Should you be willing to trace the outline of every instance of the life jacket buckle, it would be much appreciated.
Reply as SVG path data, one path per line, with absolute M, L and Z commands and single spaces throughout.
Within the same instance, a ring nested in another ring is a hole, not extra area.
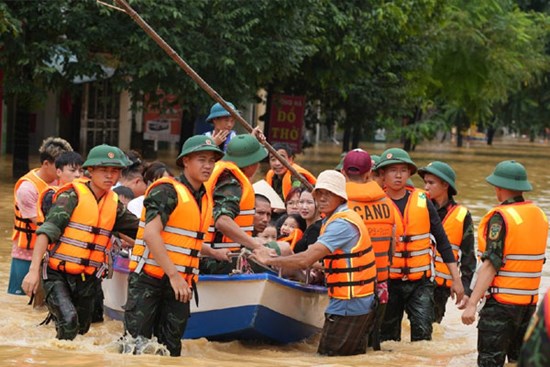
M 401 235 L 401 239 L 400 237 L 401 242 L 407 243 L 411 242 L 412 236 L 408 235 L 403 235 L 402 237 Z
M 402 268 L 402 274 L 405 275 L 409 275 L 410 273 L 410 267 L 406 266 Z

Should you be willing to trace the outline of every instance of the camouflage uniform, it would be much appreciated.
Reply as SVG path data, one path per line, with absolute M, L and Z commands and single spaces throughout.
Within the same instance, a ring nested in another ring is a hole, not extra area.
M 45 292 L 47 307 L 56 320 L 57 339 L 73 339 L 78 333 L 83 334 L 87 332 L 90 326 L 97 289 L 97 280 L 96 276 L 70 274 L 61 272 L 47 267 L 47 279 L 43 279 L 42 284 Z M 51 243 L 57 242 L 67 226 L 71 216 L 78 203 L 78 197 L 74 189 L 69 189 L 59 195 L 54 205 L 48 213 L 44 224 L 37 230 L 37 234 L 45 234 Z M 117 207 L 116 218 L 113 230 L 123 233 L 131 237 L 135 237 L 139 221 L 134 215 L 127 211 L 120 201 Z M 78 327 L 74 327 L 76 323 Z
M 179 356 L 181 352 L 181 340 L 190 312 L 190 303 L 177 301 L 172 287 L 169 278 L 165 275 L 160 279 L 141 273 L 132 272 L 129 276 L 128 293 L 127 302 L 125 306 L 125 317 L 124 321 L 127 332 L 135 338 L 139 335 L 149 338 L 156 336 L 159 342 L 167 346 L 171 356 Z M 149 223 L 159 215 L 164 228 L 171 214 L 178 205 L 177 193 L 171 184 L 161 184 L 152 189 L 144 200 L 145 216 L 145 224 Z M 185 176 L 181 175 L 178 180 L 184 184 L 193 195 L 200 208 L 202 197 L 207 192 L 203 184 L 199 190 L 194 190 Z M 158 312 L 159 308 L 163 311 Z
M 492 366 L 503 366 L 507 356 L 509 362 L 514 362 L 518 359 L 520 347 L 530 319 L 535 311 L 536 305 L 527 306 L 503 304 L 498 302 L 493 298 L 489 298 L 480 312 L 478 326 L 478 363 L 479 367 Z M 497 273 L 503 265 L 504 244 L 506 236 L 506 229 L 504 219 L 498 212 L 489 219 L 488 226 L 486 250 L 481 257 L 481 261 L 489 260 Z M 502 202 L 502 205 L 525 201 L 521 195 Z
M 274 174 L 272 180 L 272 187 L 276 193 L 280 196 L 280 198 L 284 201 L 285 199 L 283 195 L 283 178 L 278 176 L 279 175 Z M 302 182 L 297 178 L 295 176 L 291 175 L 291 187 L 299 187 L 303 186 Z
M 546 325 L 548 316 L 550 317 L 546 312 L 547 305 L 550 300 L 550 292 L 547 292 L 543 302 L 540 305 L 538 310 L 534 315 L 526 332 L 523 344 L 521 348 L 518 363 L 518 367 L 545 367 L 550 366 L 550 336 Z
M 465 294 L 469 297 L 472 291 L 470 288 L 471 281 L 476 268 L 476 264 L 475 243 L 473 221 L 469 210 L 465 217 L 463 227 L 463 237 L 460 245 L 461 257 L 459 267 L 460 272 Z M 450 295 L 450 288 L 436 285 L 434 291 L 434 321 L 440 324 L 444 316 L 447 302 Z M 450 206 L 457 205 L 452 196 L 445 206 L 437 209 L 439 216 L 442 221 L 445 217 Z
M 225 170 L 219 177 L 214 189 L 213 198 L 214 201 L 213 212 L 214 223 L 220 216 L 225 215 L 234 220 L 240 212 L 240 201 L 242 194 L 242 188 L 239 182 L 236 178 L 229 170 Z M 200 274 L 229 274 L 235 267 L 234 262 L 220 261 L 209 258 L 203 258 L 200 262 Z M 217 231 L 213 242 L 219 242 L 223 234 Z

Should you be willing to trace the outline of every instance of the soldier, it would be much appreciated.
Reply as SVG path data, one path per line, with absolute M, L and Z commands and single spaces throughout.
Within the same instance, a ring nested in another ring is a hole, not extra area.
M 550 290 L 548 290 L 536 313 L 532 317 L 530 324 L 525 334 L 524 340 L 521 348 L 518 363 L 518 367 L 546 367 L 550 365 Z
M 181 340 L 190 312 L 190 302 L 193 292 L 197 292 L 196 283 L 198 279 L 199 252 L 203 251 L 206 255 L 227 260 L 227 251 L 212 251 L 209 246 L 203 245 L 203 239 L 212 218 L 212 196 L 203 183 L 209 179 L 216 161 L 222 157 L 223 153 L 216 145 L 212 138 L 202 135 L 190 137 L 184 144 L 176 162 L 184 170 L 179 178 L 164 177 L 153 182 L 147 189 L 139 227 L 129 266 L 131 271 L 128 281 L 128 294 L 124 320 L 126 330 L 134 338 L 156 336 L 160 342 L 166 346 L 172 356 L 179 356 L 181 352 Z
M 361 149 L 356 149 L 349 152 L 344 159 L 342 172 L 346 178 L 346 191 L 348 195 L 348 206 L 360 215 L 368 230 L 376 256 L 377 280 L 376 290 L 379 303 L 376 312 L 375 323 L 370 340 L 374 350 L 380 350 L 380 329 L 384 316 L 388 299 L 388 286 L 389 270 L 394 244 L 396 216 L 395 209 L 390 200 L 377 182 L 370 179 L 372 162 L 370 154 Z
M 93 303 L 96 297 L 96 279 L 102 277 L 108 265 L 107 255 L 111 245 L 111 235 L 113 231 L 121 232 L 130 237 L 135 237 L 139 220 L 132 214 L 126 211 L 111 188 L 117 181 L 123 168 L 126 164 L 126 158 L 119 148 L 101 144 L 91 149 L 82 167 L 87 169 L 90 175 L 90 180 L 76 180 L 60 188 L 54 197 L 54 205 L 47 214 L 44 224 L 36 230 L 37 239 L 29 271 L 23 281 L 23 289 L 28 296 L 36 292 L 41 278 L 40 266 L 43 262 L 42 283 L 46 296 L 46 304 L 56 323 L 57 338 L 71 340 L 78 334 L 85 334 L 89 329 L 92 318 Z
M 457 302 L 461 302 L 464 292 L 454 255 L 436 210 L 424 191 L 407 186 L 407 179 L 418 170 L 406 151 L 392 147 L 384 152 L 376 168 L 384 178 L 386 193 L 391 199 L 400 215 L 397 215 L 396 246 L 390 270 L 389 297 L 385 318 L 382 327 L 381 340 L 401 340 L 401 324 L 404 312 L 407 312 L 411 325 L 411 341 L 431 340 L 433 316 L 433 256 L 431 236 L 435 238 L 438 249 L 452 276 L 451 294 L 457 297 Z
M 537 304 L 542 268 L 544 263 L 548 228 L 548 222 L 544 213 L 537 205 L 524 199 L 523 193 L 532 190 L 525 168 L 518 162 L 512 160 L 500 162 L 486 181 L 494 187 L 497 198 L 500 204 L 488 212 L 482 219 L 478 229 L 478 249 L 482 254 L 481 259 L 482 263 L 476 274 L 477 278 L 473 291 L 462 315 L 463 323 L 469 325 L 475 321 L 476 309 L 481 298 L 488 292 L 487 300 L 481 310 L 478 326 L 478 366 L 504 366 L 506 356 L 511 364 L 517 361 L 521 344 L 530 319 L 534 312 Z
M 476 259 L 474 247 L 473 222 L 470 212 L 463 206 L 456 203 L 453 197 L 457 192 L 455 181 L 455 171 L 445 162 L 435 161 L 418 170 L 425 183 L 425 190 L 429 195 L 438 213 L 458 263 L 462 282 L 465 292 L 462 305 L 466 303 L 471 293 L 470 284 L 476 268 Z M 440 323 L 445 313 L 446 304 L 450 294 L 450 288 L 452 284 L 452 278 L 438 251 L 436 249 L 435 264 L 435 275 L 434 306 L 435 322 Z
M 214 249 L 225 249 L 232 252 L 239 252 L 243 247 L 253 250 L 263 245 L 261 239 L 252 237 L 255 211 L 255 194 L 250 179 L 256 173 L 260 163 L 267 155 L 267 151 L 259 142 L 255 136 L 248 134 L 242 134 L 233 138 L 227 148 L 226 154 L 223 159 L 217 162 L 210 178 L 205 185 L 208 191 L 213 193 L 214 203 L 212 221 L 204 242 L 208 244 Z M 213 274 L 230 273 L 233 269 L 233 263 L 204 258 L 201 262 L 201 273 Z M 290 251 L 289 247 L 284 251 Z

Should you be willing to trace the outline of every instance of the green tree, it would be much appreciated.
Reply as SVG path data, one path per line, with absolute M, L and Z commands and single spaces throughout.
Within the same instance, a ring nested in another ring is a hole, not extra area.
M 522 84 L 532 82 L 547 68 L 548 58 L 544 50 L 545 40 L 547 33 L 547 18 L 541 14 L 523 12 L 512 1 L 502 0 L 492 0 L 477 2 L 455 0 L 449 2 L 441 31 L 439 47 L 435 48 L 433 71 L 434 98 L 443 102 L 442 108 L 458 112 L 447 115 L 457 117 L 450 122 L 455 125 L 459 134 L 457 143 L 460 147 L 462 143 L 460 132 L 474 122 L 478 123 L 491 118 L 494 104 L 505 103 L 510 95 L 520 90 Z

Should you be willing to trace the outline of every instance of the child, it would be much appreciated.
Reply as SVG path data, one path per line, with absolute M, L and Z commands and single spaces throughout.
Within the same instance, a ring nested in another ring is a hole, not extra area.
M 264 231 L 258 234 L 258 237 L 264 239 L 266 243 L 269 242 L 278 240 L 277 239 L 277 231 L 276 227 L 274 223 L 269 223 L 264 230 Z
M 206 120 L 206 122 L 212 123 L 214 128 L 212 132 L 206 132 L 204 135 L 211 137 L 215 142 L 215 143 L 221 150 L 225 151 L 232 138 L 236 136 L 236 132 L 232 130 L 235 124 L 235 120 L 231 115 L 220 103 L 216 103 L 211 108 L 210 113 Z M 235 111 L 238 112 L 233 104 L 229 102 L 226 103 Z
M 46 304 L 56 323 L 57 339 L 73 340 L 77 334 L 85 334 L 89 329 L 92 319 L 93 305 L 96 297 L 97 285 L 96 279 L 103 276 L 107 261 L 106 252 L 110 250 L 111 233 L 115 230 L 133 238 L 136 234 L 139 220 L 133 215 L 126 211 L 111 188 L 117 181 L 126 162 L 124 154 L 119 148 L 101 144 L 91 149 L 82 167 L 88 169 L 90 180 L 76 180 L 60 188 L 54 197 L 54 203 L 43 224 L 36 232 L 37 237 L 29 271 L 23 280 L 22 288 L 28 296 L 36 293 L 41 279 L 46 296 Z M 40 268 L 43 262 L 43 270 L 41 275 Z
M 72 148 L 66 140 L 55 137 L 46 138 L 39 149 L 41 166 L 32 170 L 18 180 L 14 188 L 14 210 L 15 214 L 14 229 L 12 236 L 13 244 L 11 256 L 12 256 L 8 293 L 19 295 L 25 295 L 21 287 L 22 281 L 29 268 L 36 240 L 37 218 L 37 204 L 39 195 L 51 185 L 55 185 L 57 177 L 55 165 L 55 161 L 60 154 L 67 151 L 72 151 Z
M 289 214 L 284 221 L 281 227 L 280 232 L 279 241 L 284 241 L 289 243 L 292 250 L 293 250 L 297 242 L 301 239 L 303 235 L 303 231 L 305 230 L 306 226 L 305 220 L 301 216 L 297 214 Z

